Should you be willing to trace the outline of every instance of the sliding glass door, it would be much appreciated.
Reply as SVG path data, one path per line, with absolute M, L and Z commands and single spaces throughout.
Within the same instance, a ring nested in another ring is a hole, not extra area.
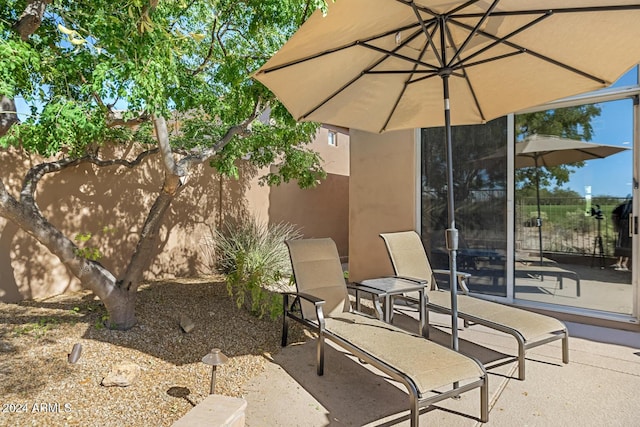
M 629 316 L 634 314 L 634 293 L 632 274 L 634 267 L 632 246 L 633 238 L 634 175 L 634 124 L 635 98 L 624 98 L 603 102 L 580 104 L 519 115 L 515 117 L 516 141 L 524 140 L 532 134 L 553 134 L 555 143 L 546 153 L 565 159 L 544 167 L 542 152 L 538 167 L 522 166 L 517 151 L 515 157 L 515 246 L 514 267 L 515 299 Z M 602 151 L 595 159 L 574 163 L 565 142 L 568 138 L 585 140 L 591 143 L 619 147 L 623 151 L 612 153 Z
M 471 273 L 470 288 L 473 293 L 510 303 L 622 321 L 638 321 L 640 264 L 638 235 L 640 156 L 637 137 L 640 133 L 640 88 L 637 71 L 633 69 L 620 83 L 609 89 L 555 102 L 546 106 L 494 120 L 484 125 L 456 126 L 452 131 L 456 227 L 459 231 L 458 269 Z M 420 229 L 423 241 L 433 268 L 448 269 L 448 253 L 445 246 L 445 230 L 448 226 L 446 164 L 443 127 L 421 130 Z M 604 154 L 599 158 L 576 163 L 568 160 L 537 167 L 521 162 L 518 143 L 534 134 L 618 147 L 620 152 Z M 448 275 L 438 279 L 439 287 L 447 287 Z

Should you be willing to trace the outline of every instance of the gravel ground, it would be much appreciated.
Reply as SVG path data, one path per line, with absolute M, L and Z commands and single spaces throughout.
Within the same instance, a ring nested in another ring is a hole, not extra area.
M 228 296 L 225 283 L 218 277 L 147 283 L 139 289 L 137 307 L 138 324 L 129 331 L 110 331 L 100 325 L 106 313 L 101 303 L 89 291 L 15 304 L 0 303 L 0 426 L 169 426 L 209 394 L 211 368 L 200 360 L 213 348 L 220 348 L 230 359 L 217 370 L 216 393 L 240 398 L 245 382 L 264 370 L 265 358 L 279 350 L 281 325 L 279 320 L 257 319 L 243 309 L 238 309 Z M 113 366 L 123 362 L 133 362 L 141 368 L 141 374 L 135 383 L 128 387 L 105 387 L 100 384 Z M 179 325 L 181 315 L 187 315 L 196 325 L 188 335 L 182 331 Z M 67 357 L 76 342 L 82 345 L 81 358 L 74 364 L 69 363 Z M 305 331 L 292 321 L 290 341 L 305 340 Z

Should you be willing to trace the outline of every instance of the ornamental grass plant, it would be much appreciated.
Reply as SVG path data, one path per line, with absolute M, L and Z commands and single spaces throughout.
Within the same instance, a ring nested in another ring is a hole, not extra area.
M 253 217 L 244 221 L 227 224 L 220 230 L 216 230 L 211 239 L 205 243 L 208 247 L 206 252 L 215 254 L 216 268 L 225 275 L 229 293 L 235 300 L 238 307 L 244 306 L 260 319 L 267 314 L 272 318 L 278 317 L 282 312 L 282 298 L 279 292 L 291 290 L 292 285 L 290 260 L 285 241 L 302 237 L 298 227 L 285 222 L 269 225 Z

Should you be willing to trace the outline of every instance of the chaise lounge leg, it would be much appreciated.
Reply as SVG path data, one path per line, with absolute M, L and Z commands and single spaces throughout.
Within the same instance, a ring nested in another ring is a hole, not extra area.
M 420 413 L 419 408 L 419 402 L 417 396 L 409 389 L 410 403 L 410 427 L 419 427 L 419 417 Z
M 324 372 L 324 336 L 321 332 L 317 340 L 317 374 L 318 376 L 322 376 Z
M 288 300 L 287 295 L 283 295 L 283 316 L 282 335 L 281 344 L 282 348 L 287 346 L 288 333 L 288 329 L 287 302 L 288 304 L 287 298 Z
M 429 337 L 429 311 L 428 307 L 425 306 L 424 316 L 425 315 L 424 319 L 425 324 L 424 322 L 423 336 L 428 339 Z
M 565 330 L 565 333 L 563 338 L 562 339 L 562 355 L 564 365 L 569 363 L 569 338 L 568 331 Z
M 525 343 L 522 341 L 517 337 L 516 337 L 518 341 L 518 379 L 522 381 L 526 380 L 525 379 Z
M 484 382 L 480 389 L 480 421 L 483 423 L 487 423 L 489 420 L 489 402 L 488 379 L 488 375 L 485 374 L 484 378 Z

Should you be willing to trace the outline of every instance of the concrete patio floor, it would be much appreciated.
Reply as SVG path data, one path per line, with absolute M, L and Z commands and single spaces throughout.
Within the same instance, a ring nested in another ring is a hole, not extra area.
M 527 352 L 526 381 L 518 381 L 517 374 L 515 340 L 504 334 L 477 325 L 460 331 L 460 351 L 477 357 L 489 371 L 490 403 L 489 426 L 503 427 L 524 426 L 627 426 L 640 424 L 640 333 L 572 323 L 567 323 L 570 334 L 570 364 L 562 365 L 560 340 Z M 372 368 L 331 345 L 326 352 L 325 376 L 319 377 L 315 374 L 315 341 L 290 345 L 273 357 L 265 371 L 245 386 L 245 398 L 248 402 L 245 425 L 252 427 L 281 426 L 408 426 L 408 397 L 401 387 L 371 372 Z M 455 400 L 449 399 L 421 412 L 420 425 L 445 426 L 479 426 L 479 391 L 474 390 Z M 450 344 L 450 322 L 447 316 L 432 314 L 431 339 L 445 345 Z M 407 315 L 396 314 L 393 322 L 408 327 L 415 327 L 411 312 L 405 310 Z

